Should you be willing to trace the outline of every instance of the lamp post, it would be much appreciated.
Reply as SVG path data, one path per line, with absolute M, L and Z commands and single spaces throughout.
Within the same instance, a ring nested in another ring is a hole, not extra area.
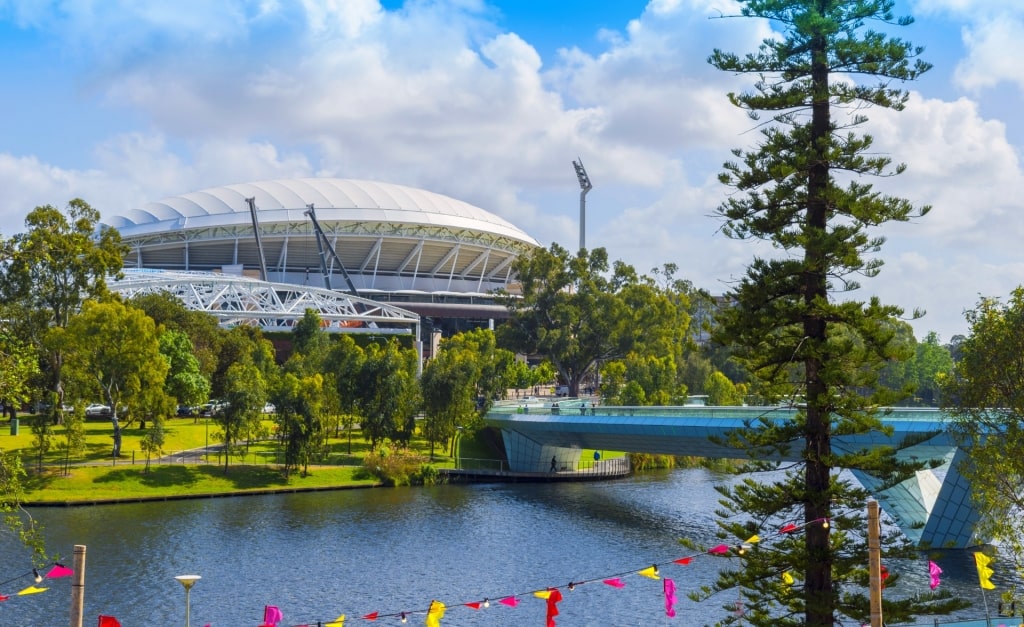
M 458 425 L 457 430 L 455 437 L 455 461 L 456 469 L 461 469 L 461 439 L 463 432 L 463 427 Z
M 183 586 L 185 590 L 185 627 L 190 627 L 190 591 L 192 587 L 202 576 L 196 575 L 181 575 L 175 577 Z

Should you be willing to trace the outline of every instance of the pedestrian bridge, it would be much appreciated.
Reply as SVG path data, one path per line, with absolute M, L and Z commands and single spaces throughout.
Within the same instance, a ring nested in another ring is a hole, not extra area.
M 644 406 L 633 407 L 595 406 L 584 400 L 563 400 L 556 403 L 524 402 L 498 404 L 485 416 L 485 424 L 502 430 L 505 449 L 511 470 L 521 472 L 546 472 L 553 463 L 577 467 L 582 449 L 719 458 L 741 457 L 743 452 L 717 444 L 711 438 L 721 438 L 757 419 L 788 421 L 797 411 L 786 407 L 708 407 L 700 406 L 666 407 Z M 892 429 L 892 435 L 876 432 L 853 436 L 833 436 L 832 443 L 835 450 L 852 451 L 883 445 L 901 447 L 898 457 L 938 463 L 937 467 L 918 471 L 914 477 L 893 486 L 860 471 L 852 474 L 874 495 L 888 515 L 911 541 L 920 546 L 962 548 L 979 543 L 973 534 L 979 517 L 972 503 L 970 486 L 958 469 L 967 457 L 954 443 L 948 431 L 949 418 L 939 410 L 896 408 L 887 411 L 881 422 Z M 798 442 L 793 449 L 793 456 L 779 461 L 797 461 L 803 448 Z

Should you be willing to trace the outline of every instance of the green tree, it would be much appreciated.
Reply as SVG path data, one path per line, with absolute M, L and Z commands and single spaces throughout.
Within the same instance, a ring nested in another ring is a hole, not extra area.
M 747 537 L 797 518 L 805 523 L 803 534 L 782 538 L 773 549 L 748 552 L 740 569 L 725 568 L 711 590 L 737 588 L 749 611 L 742 618 L 730 615 L 723 623 L 821 626 L 869 619 L 866 541 L 849 529 L 860 528 L 868 493 L 838 474 L 840 468 L 855 468 L 876 476 L 895 477 L 912 470 L 898 465 L 891 449 L 845 451 L 832 446 L 832 436 L 884 431 L 876 407 L 891 403 L 892 393 L 875 385 L 880 367 L 893 356 L 894 323 L 902 311 L 873 299 L 865 303 L 846 298 L 858 285 L 853 276 L 877 275 L 882 261 L 872 257 L 884 241 L 869 230 L 886 223 L 907 221 L 928 211 L 907 201 L 877 193 L 861 177 L 898 173 L 904 168 L 873 152 L 871 137 L 854 131 L 867 120 L 858 110 L 872 105 L 901 110 L 908 95 L 891 83 L 914 79 L 929 68 L 912 44 L 865 27 L 868 22 L 909 25 L 911 18 L 892 18 L 893 0 L 742 0 L 741 15 L 767 19 L 782 32 L 764 40 L 757 52 L 741 56 L 715 49 L 708 62 L 724 72 L 756 76 L 753 92 L 729 94 L 732 103 L 748 112 L 761 128 L 761 140 L 753 150 L 734 150 L 736 161 L 726 163 L 719 179 L 734 190 L 718 210 L 727 237 L 769 241 L 780 258 L 755 258 L 720 312 L 717 340 L 734 349 L 767 398 L 802 396 L 805 402 L 793 420 L 755 423 L 730 442 L 748 452 L 757 467 L 795 447 L 803 451 L 799 462 L 787 465 L 779 479 L 760 482 L 750 477 L 733 487 L 723 487 L 722 531 L 743 541 Z M 886 597 L 886 620 L 897 622 L 924 608 L 933 614 L 948 608 L 931 596 L 921 595 L 902 603 Z M 789 588 L 779 580 L 779 573 L 790 571 L 798 583 Z M 897 550 L 896 538 L 886 535 L 884 555 Z M 834 117 L 833 108 L 849 107 L 854 110 Z
M 42 526 L 22 507 L 24 496 L 23 488 L 26 475 L 19 455 L 0 450 L 0 513 L 4 518 L 4 523 L 9 531 L 16 535 L 21 542 L 32 550 L 34 561 L 41 567 L 46 558 Z
M 476 415 L 476 385 L 474 379 L 475 367 L 469 355 L 455 351 L 441 349 L 436 356 L 427 363 L 420 381 L 424 413 L 423 434 L 432 447 L 430 453 L 433 457 L 435 444 L 440 444 L 453 439 L 459 428 L 475 419 Z
M 192 342 L 184 331 L 176 330 L 165 330 L 159 336 L 159 349 L 170 367 L 165 380 L 165 392 L 180 404 L 191 406 L 199 405 L 209 398 L 210 388 L 209 380 L 201 373 L 199 361 L 195 354 Z
M 20 456 L 0 451 L 0 512 L 9 531 L 17 535 L 24 544 L 32 549 L 38 561 L 45 558 L 41 528 L 36 522 L 21 506 L 25 473 Z M 0 331 L 0 389 L 4 390 L 4 402 L 8 404 L 21 403 L 27 400 L 29 380 L 38 372 L 35 356 L 25 345 L 7 333 Z
M 971 480 L 972 496 L 982 515 L 979 531 L 986 537 L 996 540 L 1006 549 L 1002 554 L 1012 556 L 1019 572 L 1024 573 L 1024 521 L 1019 514 L 1024 505 L 1024 403 L 1024 289 L 1017 287 L 1006 302 L 993 298 L 984 298 L 966 315 L 971 331 L 958 345 L 961 358 L 950 376 L 943 379 L 943 406 L 954 418 L 956 432 L 973 463 L 961 466 L 961 471 Z
M 543 355 L 553 364 L 560 378 L 568 384 L 570 395 L 578 395 L 581 382 L 593 373 L 600 362 L 624 357 L 639 344 L 648 347 L 640 352 L 674 352 L 673 340 L 679 337 L 678 309 L 650 279 L 641 279 L 632 267 L 617 261 L 610 269 L 606 251 L 601 248 L 572 255 L 554 243 L 549 250 L 539 248 L 518 258 L 513 267 L 521 286 L 520 295 L 505 294 L 499 299 L 510 311 L 510 321 L 498 328 L 499 344 L 523 353 Z
M 151 425 L 140 442 L 140 447 L 146 455 L 145 472 L 149 473 L 151 458 L 155 455 L 159 455 L 165 442 L 164 421 L 164 416 L 158 415 L 153 418 Z
M 326 434 L 324 426 L 327 387 L 323 375 L 316 373 L 300 376 L 287 371 L 279 378 L 273 398 L 275 402 L 285 444 L 285 473 L 301 468 L 302 474 L 308 474 L 310 462 L 323 450 Z
M 169 364 L 162 354 L 155 324 L 145 313 L 116 301 L 98 303 L 89 301 L 84 304 L 81 313 L 71 318 L 66 329 L 54 327 L 46 343 L 61 347 L 67 358 L 67 366 L 77 399 L 94 398 L 98 393 L 112 410 L 111 418 L 114 429 L 114 457 L 120 456 L 120 419 L 129 425 L 137 417 L 145 428 L 146 417 L 163 416 L 173 404 L 163 392 Z
M 26 231 L 0 244 L 0 258 L 3 262 L 0 274 L 0 292 L 6 305 L 12 330 L 24 341 L 38 348 L 42 347 L 44 338 L 51 327 L 64 328 L 78 311 L 85 299 L 100 298 L 107 293 L 106 282 L 107 276 L 120 274 L 125 248 L 116 229 L 102 229 L 97 236 L 100 213 L 83 200 L 75 199 L 68 203 L 66 215 L 51 205 L 36 207 L 25 219 Z M 64 403 L 64 388 L 62 374 L 64 359 L 62 346 L 50 344 L 49 351 L 40 354 L 53 421 L 59 421 Z
M 214 417 L 221 430 L 214 435 L 220 439 L 223 446 L 224 458 L 224 473 L 228 474 L 229 458 L 255 433 L 259 431 L 258 426 L 267 397 L 267 388 L 263 373 L 250 359 L 234 363 L 228 367 L 224 377 L 223 388 L 223 399 L 225 403 L 221 410 L 215 413 Z
M 739 406 L 743 404 L 744 396 L 744 386 L 738 386 L 731 381 L 721 372 L 715 371 L 710 374 L 707 379 L 704 386 L 705 392 L 708 395 L 707 404 L 713 406 Z
M 312 359 L 319 361 L 325 357 L 329 347 L 327 333 L 323 330 L 321 317 L 315 309 L 306 309 L 302 318 L 295 326 L 292 333 L 293 351 Z
M 941 385 L 943 380 L 950 375 L 953 369 L 953 360 L 948 348 L 940 343 L 938 335 L 934 332 L 929 332 L 923 341 L 917 344 L 914 361 L 916 385 L 915 397 L 921 405 L 934 407 L 941 405 Z
M 358 417 L 360 410 L 360 386 L 361 374 L 365 360 L 365 353 L 350 336 L 342 335 L 331 347 L 327 356 L 325 370 L 333 375 L 333 381 L 335 388 L 338 409 L 341 414 L 340 424 L 344 427 L 348 435 L 348 454 L 352 453 L 352 429 Z
M 393 338 L 383 346 L 372 344 L 367 348 L 358 377 L 359 385 L 356 401 L 364 435 L 370 442 L 371 452 L 386 439 L 407 443 L 413 432 L 415 414 L 419 407 L 419 393 L 416 375 L 418 367 L 418 356 L 414 350 L 402 349 Z
M 5 330 L 0 330 L 0 391 L 0 401 L 4 406 L 14 408 L 28 401 L 30 397 L 30 382 L 39 373 L 38 362 L 36 355 L 29 345 L 24 343 Z M 15 417 L 16 413 L 11 412 L 11 418 Z
M 216 317 L 204 311 L 194 311 L 187 309 L 182 301 L 167 291 L 135 295 L 128 304 L 144 311 L 153 319 L 157 326 L 169 331 L 181 331 L 187 335 L 192 345 L 193 354 L 198 362 L 200 373 L 210 381 L 217 368 L 221 342 L 224 331 L 219 328 Z
M 426 365 L 420 383 L 425 415 L 424 433 L 431 445 L 431 455 L 435 444 L 452 441 L 459 428 L 471 428 L 477 425 L 480 416 L 488 410 L 494 397 L 502 393 L 517 381 L 528 383 L 529 371 L 524 362 L 517 362 L 511 352 L 497 347 L 495 333 L 486 329 L 478 329 L 455 335 L 442 341 L 438 355 Z

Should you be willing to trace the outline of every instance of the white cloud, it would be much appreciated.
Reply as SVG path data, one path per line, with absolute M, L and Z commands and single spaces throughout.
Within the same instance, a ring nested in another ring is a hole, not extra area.
M 956 83 L 965 90 L 974 91 L 995 86 L 1004 81 L 1016 84 L 1018 88 L 1024 89 L 1024 72 L 1019 61 L 1024 55 L 1024 16 L 998 15 L 988 19 L 979 20 L 963 29 L 963 39 L 970 55 L 957 66 L 955 74 Z
M 131 112 L 131 124 L 96 142 L 83 169 L 62 168 L 60 156 L 29 158 L 0 151 L 0 219 L 15 226 L 32 206 L 82 196 L 106 213 L 205 187 L 269 178 L 318 175 L 378 179 L 417 186 L 458 197 L 506 217 L 546 245 L 554 241 L 574 250 L 577 240 L 578 191 L 570 160 L 581 155 L 596 188 L 588 195 L 587 243 L 644 271 L 667 262 L 679 263 L 681 275 L 712 291 L 723 292 L 756 253 L 772 253 L 766 246 L 726 240 L 712 214 L 728 192 L 714 178 L 733 147 L 748 147 L 759 138 L 753 123 L 726 101 L 727 91 L 748 89 L 755 78 L 718 72 L 705 62 L 713 48 L 746 53 L 771 34 L 766 22 L 715 18 L 739 11 L 733 1 L 653 0 L 640 17 L 601 34 L 604 50 L 594 55 L 570 46 L 545 60 L 522 34 L 499 31 L 481 0 L 417 0 L 387 12 L 374 0 L 194 2 L 170 17 L 161 2 L 0 2 L 0 10 L 68 44 L 63 55 L 81 54 L 73 63 L 89 70 L 82 83 L 114 110 Z M 931 1 L 915 5 L 924 14 L 961 15 L 972 45 L 958 77 L 978 93 L 951 102 L 914 94 L 905 112 L 868 111 L 877 149 L 911 166 L 905 175 L 877 182 L 880 189 L 935 207 L 929 216 L 913 224 L 887 227 L 886 266 L 880 279 L 864 282 L 864 295 L 874 293 L 909 309 L 922 305 L 930 314 L 918 329 L 936 329 L 946 337 L 963 326 L 961 311 L 981 293 L 1001 295 L 1022 280 L 1014 235 L 1024 231 L 1020 163 L 1003 121 L 986 116 L 982 91 L 994 81 L 1016 80 L 1015 68 L 986 63 L 999 41 L 1011 44 L 1023 11 L 1012 14 L 1003 34 L 987 26 L 1002 3 Z

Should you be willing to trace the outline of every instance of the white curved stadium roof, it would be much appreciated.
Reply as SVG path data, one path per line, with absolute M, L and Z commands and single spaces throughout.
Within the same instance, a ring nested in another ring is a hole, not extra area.
M 369 221 L 443 226 L 492 232 L 536 246 L 537 242 L 524 232 L 505 220 L 480 208 L 438 193 L 390 183 L 332 178 L 306 178 L 252 182 L 205 189 L 151 203 L 111 218 L 105 223 L 116 228 L 125 239 L 169 229 L 178 230 L 251 223 L 246 198 L 254 197 L 262 224 L 287 219 L 302 219 L 308 204 L 313 204 L 320 222 L 339 220 L 364 222 Z
M 513 224 L 483 209 L 447 196 L 397 184 L 332 178 L 305 178 L 253 182 L 212 188 L 176 196 L 110 217 L 105 224 L 118 230 L 129 250 L 124 267 L 183 271 L 211 271 L 249 275 L 260 270 L 260 255 L 246 198 L 254 198 L 268 280 L 293 284 L 342 286 L 340 276 L 347 274 L 356 290 L 395 292 L 407 290 L 485 294 L 509 285 L 513 260 L 540 244 Z M 327 260 L 329 281 L 322 279 L 321 257 L 306 206 L 313 204 L 319 224 L 345 271 L 331 258 Z

